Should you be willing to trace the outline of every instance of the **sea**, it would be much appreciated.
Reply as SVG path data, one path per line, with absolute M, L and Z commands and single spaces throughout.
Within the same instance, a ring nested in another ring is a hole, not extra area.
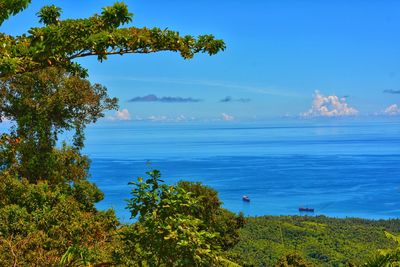
M 133 121 L 101 121 L 86 128 L 86 141 L 83 153 L 91 158 L 90 178 L 105 194 L 105 199 L 96 205 L 100 209 L 114 209 L 121 220 L 127 222 L 131 220 L 129 211 L 126 209 L 127 201 L 131 196 L 132 187 L 129 182 L 137 181 L 137 177 L 146 177 L 146 172 L 155 169 L 160 170 L 164 181 L 169 184 L 174 184 L 181 180 L 200 182 L 216 190 L 225 208 L 236 213 L 242 212 L 248 216 L 279 215 L 323 215 L 333 217 L 357 217 L 371 219 L 400 218 L 400 116 L 394 117 L 318 118 L 283 118 L 252 122 L 227 121 L 211 122 L 188 122 L 172 123 Z M 299 213 L 299 207 L 314 208 L 314 213 Z M 242 200 L 243 195 L 250 197 L 250 203 Z M 0 131 L 7 131 L 4 122 L 0 127 Z M 64 138 L 70 141 L 71 137 L 66 134 Z
M 164 181 L 170 185 L 182 180 L 200 182 L 214 189 L 218 192 L 224 208 L 236 213 L 242 212 L 248 216 L 277 215 L 324 215 L 334 217 L 358 217 L 372 219 L 400 218 L 400 117 L 372 117 L 370 118 L 316 118 L 312 119 L 284 118 L 253 122 L 222 121 L 218 122 L 192 122 L 170 123 L 130 121 L 126 122 L 104 122 L 88 127 L 86 131 L 86 146 L 83 152 L 91 158 L 90 180 L 98 185 L 105 195 L 104 200 L 97 205 L 99 209 L 113 208 L 121 221 L 130 221 L 130 214 L 126 207 L 132 188 L 128 183 L 140 177 L 146 177 L 146 172 L 155 169 L 160 170 Z M 314 213 L 299 213 L 299 207 L 314 208 Z M 250 197 L 250 203 L 242 200 L 243 195 Z

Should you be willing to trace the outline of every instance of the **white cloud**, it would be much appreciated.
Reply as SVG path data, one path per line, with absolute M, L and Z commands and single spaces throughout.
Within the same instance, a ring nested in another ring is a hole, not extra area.
M 128 110 L 126 109 L 121 109 L 123 110 L 119 110 L 112 116 L 108 117 L 108 119 L 115 121 L 127 121 L 131 120 L 131 116 Z
M 224 113 L 220 114 L 222 115 L 222 120 L 226 121 L 230 121 L 234 120 L 234 116 Z
M 152 115 L 147 118 L 149 121 L 158 122 L 164 122 L 169 120 L 167 116 L 158 116 Z
M 152 115 L 146 118 L 145 120 L 155 122 L 185 122 L 194 121 L 198 119 L 194 117 L 188 117 L 182 114 L 175 117 L 170 117 L 163 115 Z
M 326 96 L 322 95 L 319 91 L 315 91 L 313 103 L 311 108 L 307 112 L 300 114 L 307 117 L 324 116 L 328 117 L 345 116 L 354 116 L 358 114 L 358 110 L 354 108 L 349 106 L 345 97 L 340 98 L 335 95 Z
M 391 116 L 395 116 L 400 115 L 400 108 L 396 105 L 398 104 L 393 104 L 389 106 L 384 110 L 384 114 Z

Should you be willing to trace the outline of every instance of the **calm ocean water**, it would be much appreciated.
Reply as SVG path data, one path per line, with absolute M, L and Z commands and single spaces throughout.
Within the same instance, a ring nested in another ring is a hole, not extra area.
M 400 118 L 376 118 L 370 119 L 293 120 L 285 119 L 275 121 L 254 123 L 237 123 L 231 122 L 186 124 L 130 122 L 124 123 L 102 123 L 88 128 L 85 152 L 92 158 L 91 179 L 105 192 L 105 200 L 99 204 L 99 208 L 114 208 L 121 219 L 128 220 L 129 214 L 125 207 L 131 190 L 128 183 L 152 168 L 161 170 L 164 180 L 168 183 L 174 183 L 180 180 L 199 181 L 217 190 L 226 208 L 235 212 L 243 212 L 247 215 L 276 215 L 299 214 L 298 207 L 305 206 L 315 208 L 314 214 L 341 217 L 386 218 L 400 217 Z M 242 202 L 242 195 L 248 195 L 251 199 L 250 203 Z
M 278 215 L 299 214 L 298 207 L 305 206 L 315 208 L 315 214 L 338 217 L 389 218 L 400 217 L 400 117 L 393 118 L 300 120 L 286 119 L 254 123 L 232 122 L 206 123 L 185 123 L 101 122 L 88 128 L 86 132 L 86 147 L 84 151 L 92 160 L 91 171 L 91 180 L 97 184 L 105 194 L 105 199 L 97 206 L 102 209 L 114 208 L 122 220 L 129 220 L 129 212 L 124 208 L 131 189 L 127 182 L 134 181 L 151 169 L 160 169 L 166 183 L 174 183 L 180 180 L 199 181 L 217 190 L 226 208 L 235 212 L 243 212 L 247 215 Z M 248 195 L 251 199 L 250 203 L 242 202 L 242 195 Z M 6 125 L 2 124 L 0 130 L 5 131 Z

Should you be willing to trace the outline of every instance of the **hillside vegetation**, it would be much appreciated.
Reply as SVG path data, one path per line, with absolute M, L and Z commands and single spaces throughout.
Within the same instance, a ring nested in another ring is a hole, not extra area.
M 385 236 L 385 231 L 398 234 L 400 230 L 400 220 L 381 220 L 377 221 L 353 218 L 340 219 L 321 216 L 265 216 L 261 217 L 249 217 L 245 226 L 240 232 L 240 241 L 229 252 L 230 257 L 243 266 L 274 266 L 280 257 L 293 253 L 297 254 L 309 263 L 318 266 L 359 266 L 365 263 L 380 249 L 393 248 L 396 244 Z

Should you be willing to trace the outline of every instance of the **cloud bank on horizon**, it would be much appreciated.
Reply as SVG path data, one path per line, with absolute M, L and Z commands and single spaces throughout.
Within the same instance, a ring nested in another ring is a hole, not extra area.
M 355 116 L 359 114 L 359 111 L 354 107 L 350 106 L 347 100 L 347 96 L 339 97 L 335 95 L 330 95 L 324 96 L 318 89 L 314 94 L 311 108 L 307 111 L 299 115 L 303 117 L 334 117 Z M 111 121 L 140 121 L 163 122 L 187 122 L 202 121 L 206 122 L 217 121 L 232 121 L 236 120 L 235 116 L 222 112 L 219 116 L 216 114 L 212 117 L 200 117 L 188 116 L 183 114 L 176 116 L 170 116 L 166 114 L 162 115 L 157 115 L 143 116 L 137 115 L 132 117 L 128 109 L 125 108 L 117 111 L 112 115 L 105 118 Z M 400 106 L 397 104 L 391 104 L 384 109 L 373 114 L 367 114 L 365 115 L 378 116 L 400 116 Z M 149 100 L 142 100 L 147 102 L 158 101 L 162 101 L 163 98 L 167 102 L 192 102 L 195 100 L 191 98 L 173 97 L 162 97 L 160 98 L 154 95 L 148 95 Z M 228 95 L 226 98 L 220 100 L 219 102 L 223 102 L 238 101 L 238 99 L 234 99 Z
M 172 103 L 183 103 L 194 102 L 198 102 L 202 101 L 201 99 L 197 99 L 189 97 L 188 98 L 178 97 L 167 96 L 163 97 L 159 97 L 155 95 L 151 94 L 144 96 L 137 96 L 127 101 L 130 102 L 153 102 Z
M 312 106 L 307 112 L 301 113 L 301 116 L 306 117 L 328 117 L 351 116 L 356 116 L 359 112 L 356 108 L 350 107 L 347 101 L 346 97 L 339 97 L 335 95 L 324 96 L 318 91 L 319 90 L 315 91 Z
M 186 122 L 201 121 L 201 118 L 190 116 L 186 116 L 182 114 L 176 116 L 156 115 L 152 115 L 144 117 L 137 115 L 132 117 L 128 109 L 123 109 L 117 111 L 112 115 L 105 118 L 106 120 L 115 122 L 122 121 L 137 121 L 160 122 Z M 203 121 L 209 121 L 207 122 L 218 121 L 231 121 L 235 120 L 235 116 L 225 113 L 221 113 L 220 117 L 216 117 L 212 119 L 203 118 Z

